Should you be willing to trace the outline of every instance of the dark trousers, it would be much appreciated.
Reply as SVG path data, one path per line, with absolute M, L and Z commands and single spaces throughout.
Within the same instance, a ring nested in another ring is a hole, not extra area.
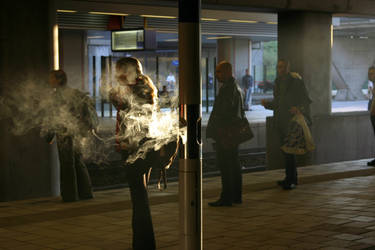
M 368 104 L 368 111 L 370 111 L 373 99 L 369 99 Z
M 144 176 L 149 170 L 147 162 L 144 160 L 140 159 L 130 165 L 127 165 L 126 168 L 127 178 L 129 186 L 131 197 L 133 212 L 132 218 L 133 240 L 132 245 L 134 250 L 152 250 L 156 248 L 155 243 L 154 233 L 151 214 L 148 197 L 147 189 Z M 122 159 L 126 158 L 126 153 L 124 158 Z
M 375 135 L 375 116 L 371 115 L 370 114 L 370 118 L 374 133 Z
M 288 154 L 281 150 L 282 153 L 284 158 L 285 177 L 284 181 L 288 184 L 298 184 L 298 177 L 296 160 L 296 156 L 293 154 Z M 280 145 L 284 145 L 285 142 L 284 142 L 287 135 L 288 127 L 287 125 L 283 124 L 285 126 L 281 126 L 279 127 L 280 139 Z
M 238 146 L 227 148 L 222 147 L 216 144 L 216 159 L 217 165 L 221 173 L 222 189 L 221 195 L 220 199 L 225 203 L 240 202 L 242 201 L 242 175 L 241 168 L 238 157 Z
M 61 195 L 64 202 L 76 201 L 80 199 L 88 199 L 93 197 L 91 180 L 88 172 L 87 168 L 82 160 L 80 153 L 74 150 L 72 137 L 67 136 L 63 137 L 57 136 L 57 140 L 59 156 L 60 168 L 60 183 Z
M 285 182 L 289 184 L 298 184 L 297 173 L 296 160 L 295 155 L 291 154 L 283 153 L 285 158 Z

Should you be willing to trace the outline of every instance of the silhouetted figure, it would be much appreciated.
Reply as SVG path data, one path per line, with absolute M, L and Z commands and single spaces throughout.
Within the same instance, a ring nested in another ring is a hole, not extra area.
M 249 70 L 247 69 L 245 70 L 245 74 L 242 78 L 242 84 L 241 86 L 244 93 L 244 109 L 247 110 L 251 110 L 252 94 L 253 81 L 253 77 L 249 74 Z
M 207 138 L 211 138 L 215 140 L 216 160 L 217 165 L 221 173 L 222 187 L 222 191 L 220 197 L 217 201 L 208 203 L 211 206 L 231 206 L 233 202 L 238 204 L 242 203 L 242 176 L 241 169 L 238 157 L 238 145 L 234 145 L 225 139 L 229 128 L 236 129 L 232 127 L 238 119 L 241 118 L 243 110 L 243 105 L 241 92 L 232 75 L 232 65 L 229 63 L 224 61 L 219 63 L 216 69 L 216 76 L 218 81 L 222 83 L 219 93 L 215 100 L 212 112 L 211 112 L 207 127 L 206 134 Z
M 142 68 L 141 64 L 137 59 L 130 57 L 118 59 L 116 66 L 116 75 L 120 86 L 111 90 L 110 95 L 111 101 L 118 111 L 117 116 L 116 130 L 118 146 L 118 150 L 121 152 L 122 160 L 125 164 L 127 176 L 133 208 L 132 224 L 133 232 L 133 248 L 138 250 L 155 249 L 155 244 L 154 233 L 149 203 L 147 191 L 147 176 L 155 159 L 155 151 L 151 152 L 143 159 L 138 159 L 132 163 L 126 163 L 130 155 L 137 150 L 138 145 L 133 145 L 126 139 L 130 136 L 125 134 L 130 124 L 126 124 L 131 121 L 124 118 L 129 112 L 136 112 L 139 119 L 151 116 L 153 111 L 156 107 L 157 97 L 157 91 L 150 78 L 142 73 Z M 134 131 L 131 136 L 136 137 L 141 137 L 147 134 L 144 130 L 149 129 L 143 127 L 138 130 Z
M 52 143 L 55 135 L 58 147 L 60 166 L 60 183 L 61 195 L 64 202 L 76 201 L 82 199 L 88 199 L 93 198 L 92 186 L 89 174 L 85 164 L 83 161 L 81 153 L 78 148 L 80 139 L 89 136 L 92 129 L 95 129 L 98 123 L 96 113 L 93 109 L 93 104 L 90 98 L 85 94 L 80 91 L 67 86 L 67 76 L 63 70 L 55 70 L 50 72 L 49 81 L 50 86 L 55 89 L 52 91 L 54 107 L 51 107 L 51 121 L 54 125 L 47 139 L 49 143 Z
M 291 73 L 289 70 L 289 62 L 284 60 L 279 60 L 277 64 L 277 77 L 275 81 L 274 93 L 274 98 L 272 101 L 262 100 L 262 105 L 267 109 L 272 109 L 274 112 L 274 119 L 280 135 L 280 142 L 283 146 L 286 136 L 287 138 L 290 123 L 294 115 L 300 113 L 304 116 L 307 123 L 311 125 L 310 110 L 310 106 L 311 101 L 308 95 L 302 78 L 296 73 Z M 295 188 L 298 183 L 296 161 L 295 155 L 283 152 L 285 159 L 285 179 L 281 181 L 278 181 L 278 184 L 287 190 Z

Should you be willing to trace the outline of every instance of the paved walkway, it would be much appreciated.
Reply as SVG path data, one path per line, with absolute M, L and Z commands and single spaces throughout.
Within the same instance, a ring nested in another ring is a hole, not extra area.
M 220 191 L 220 177 L 204 178 L 204 204 L 203 208 L 204 218 L 204 249 L 214 250 L 227 249 L 375 249 L 375 168 L 366 166 L 366 160 L 303 167 L 299 169 L 300 183 L 297 189 L 290 191 L 281 190 L 274 182 L 283 177 L 283 170 L 276 170 L 244 174 L 244 187 L 243 204 L 230 207 L 214 208 L 207 206 L 207 202 L 217 199 Z M 62 203 L 59 198 L 46 198 L 0 203 L 0 249 L 120 249 L 131 249 L 131 206 L 127 189 L 95 192 L 96 199 L 72 203 Z M 177 183 L 171 183 L 165 192 L 158 192 L 154 187 L 150 187 L 150 200 L 158 249 L 178 250 L 178 222 Z

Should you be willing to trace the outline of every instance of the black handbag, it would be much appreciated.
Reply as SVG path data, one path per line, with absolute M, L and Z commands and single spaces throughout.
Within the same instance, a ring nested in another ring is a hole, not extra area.
M 235 122 L 233 124 L 230 129 L 227 130 L 227 135 L 228 143 L 234 145 L 238 145 L 252 139 L 254 136 L 249 123 L 246 117 L 244 115 Z

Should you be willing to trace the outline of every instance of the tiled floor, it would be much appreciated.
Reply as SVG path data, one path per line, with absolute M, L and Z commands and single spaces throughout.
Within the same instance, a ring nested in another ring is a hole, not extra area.
M 244 174 L 244 187 L 243 204 L 230 207 L 211 208 L 206 205 L 209 200 L 215 200 L 220 191 L 220 181 L 218 177 L 204 179 L 204 204 L 203 208 L 204 220 L 204 249 L 214 250 L 219 249 L 375 249 L 375 168 L 365 166 L 366 160 L 311 166 L 299 169 L 300 184 L 296 190 L 284 191 L 276 186 L 275 181 L 282 178 L 284 172 L 280 170 Z M 62 203 L 59 198 L 47 198 L 0 203 L 0 249 L 131 249 L 131 206 L 127 189 L 96 192 L 96 199 L 72 203 Z M 154 187 L 150 187 L 150 200 L 158 249 L 180 249 L 178 245 L 178 222 L 177 183 L 171 183 L 165 192 L 158 192 Z

